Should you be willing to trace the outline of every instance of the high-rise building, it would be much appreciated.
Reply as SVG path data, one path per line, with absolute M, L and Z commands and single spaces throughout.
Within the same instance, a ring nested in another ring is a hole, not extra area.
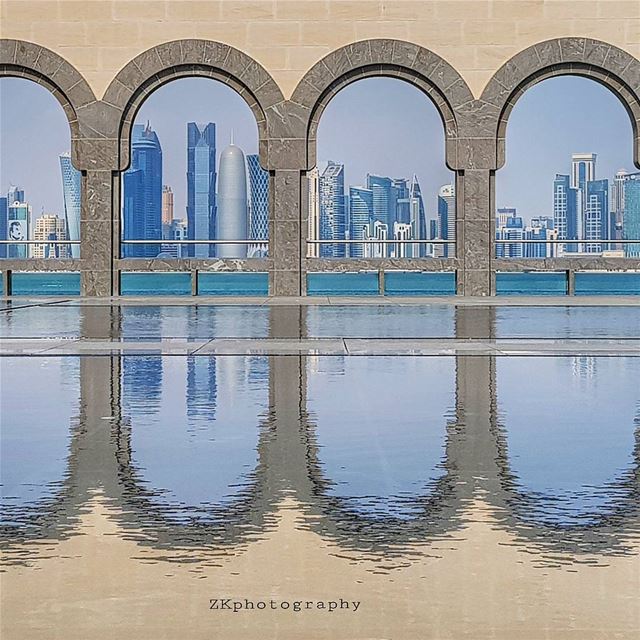
M 43 241 L 43 244 L 39 244 L 31 245 L 31 258 L 66 258 L 69 256 L 68 245 L 60 245 L 54 241 L 67 240 L 67 224 L 64 220 L 52 214 L 44 214 L 35 220 L 33 236 L 33 241 Z
M 330 161 L 319 179 L 320 205 L 320 240 L 346 240 L 346 221 L 344 183 L 344 165 Z M 321 244 L 320 257 L 346 257 L 346 244 Z
M 576 153 L 572 155 L 572 167 L 570 187 L 574 189 L 580 189 L 584 190 L 586 187 L 586 183 L 595 180 L 596 176 L 596 163 L 597 155 L 594 153 Z
M 609 238 L 609 206 L 608 201 L 609 191 L 608 180 L 593 180 L 586 183 L 586 188 L 584 200 L 584 221 L 583 225 L 584 233 L 583 238 L 588 241 L 601 240 L 605 240 Z M 585 249 L 587 253 L 598 253 L 602 252 L 602 245 L 591 242 L 585 244 Z
M 452 244 L 435 245 L 435 252 L 437 256 L 445 257 L 453 257 L 455 253 L 456 227 L 456 208 L 455 187 L 454 183 L 441 186 L 438 196 L 438 238 L 444 240 L 452 241 Z
M 9 200 L 8 206 L 7 225 L 7 239 L 13 241 L 22 241 L 29 240 L 30 234 L 31 207 L 28 203 L 16 200 L 12 202 Z M 7 247 L 7 258 L 27 258 L 29 254 L 28 249 L 28 245 L 10 244 Z M 24 198 L 24 192 L 12 193 L 10 190 L 10 195 L 22 195 Z
M 627 173 L 624 169 L 620 169 L 615 175 L 611 191 L 611 219 L 612 226 L 611 239 L 622 239 L 623 235 L 625 188 L 625 178 Z
M 389 239 L 388 229 L 387 225 L 379 221 L 373 221 L 371 232 L 368 232 L 366 239 L 386 241 Z M 377 244 L 373 243 L 368 243 L 366 246 L 366 257 L 371 258 L 379 258 L 388 256 L 388 249 L 389 245 L 386 243 L 381 243 Z
M 624 197 L 624 207 L 623 238 L 627 240 L 640 240 L 640 171 L 639 173 L 627 174 L 625 178 Z M 628 243 L 624 245 L 624 253 L 625 257 L 640 258 L 640 244 L 634 244 Z
M 507 209 L 499 209 L 497 219 L 506 223 L 496 226 L 496 240 L 505 241 L 510 242 L 500 242 L 496 243 L 496 257 L 501 258 L 520 258 L 525 257 L 524 244 L 520 241 L 526 238 L 524 225 L 522 217 L 518 216 L 515 208 L 508 209 L 512 214 L 510 217 L 504 218 Z
M 373 220 L 386 224 L 388 229 L 391 229 L 396 216 L 396 202 L 392 179 L 388 177 L 368 174 L 366 183 L 368 189 L 372 190 L 373 198 Z
M 59 160 L 61 169 L 63 192 L 64 212 L 64 216 L 66 224 L 66 234 L 68 240 L 78 242 L 80 238 L 81 196 L 81 172 L 74 167 L 71 161 L 70 153 L 66 152 L 59 156 Z M 68 253 L 71 257 L 76 259 L 80 257 L 80 244 L 73 244 L 64 246 L 69 249 Z
M 250 154 L 246 156 L 247 163 L 249 194 L 248 202 L 249 208 L 249 239 L 257 242 L 249 246 L 248 257 L 266 257 L 268 253 L 268 242 L 269 214 L 269 173 L 261 167 L 258 154 Z
M 553 199 L 554 227 L 560 240 L 567 240 L 578 239 L 579 218 L 578 213 L 578 190 L 571 187 L 570 175 L 556 174 L 553 187 Z M 577 244 L 566 244 L 558 246 L 558 253 L 577 251 Z
M 187 126 L 187 206 L 188 240 L 209 240 L 216 239 L 217 224 L 216 219 L 217 212 L 216 199 L 216 124 L 211 122 L 205 125 L 189 122 Z M 216 248 L 211 245 L 189 245 L 188 255 L 200 258 L 216 255 Z
M 397 178 L 392 180 L 391 192 L 392 196 L 392 203 L 395 203 L 395 209 L 393 218 L 393 222 L 398 222 L 406 224 L 411 224 L 410 186 L 408 182 L 405 178 Z
M 14 185 L 10 185 L 8 191 L 7 195 L 8 203 L 11 204 L 15 202 L 25 202 L 25 194 L 24 190 Z
M 0 240 L 7 240 L 8 206 L 8 201 L 7 197 L 0 197 Z M 0 244 L 0 258 L 7 258 L 7 244 Z
M 171 187 L 167 185 L 163 185 L 162 194 L 162 239 L 169 239 L 171 236 L 171 226 L 174 214 L 174 195 Z
M 349 187 L 350 222 L 349 235 L 350 240 L 358 240 L 365 239 L 368 234 L 368 230 L 373 218 L 373 194 L 371 190 L 363 187 Z M 365 257 L 365 244 L 349 244 L 350 257 Z
M 320 240 L 320 174 L 318 168 L 314 167 L 307 175 L 307 201 L 308 205 L 307 236 L 308 240 L 312 241 L 307 247 L 307 257 L 319 257 L 320 253 L 320 246 L 314 242 Z
M 131 167 L 124 173 L 123 234 L 124 240 L 162 240 L 162 150 L 157 134 L 147 125 L 134 125 L 132 134 L 131 153 Z M 161 248 L 159 244 L 125 244 L 123 251 L 124 257 L 154 257 L 159 253 Z
M 409 223 L 412 228 L 412 238 L 418 240 L 423 240 L 427 239 L 427 227 L 425 209 L 420 187 L 417 177 L 414 173 L 411 181 L 408 198 L 410 207 L 410 218 Z M 422 244 L 415 244 L 410 246 L 407 256 L 412 257 L 424 257 L 426 254 L 426 245 Z
M 216 239 L 221 240 L 247 240 L 247 219 L 248 215 L 247 198 L 246 169 L 244 152 L 237 146 L 232 144 L 222 152 L 220 159 L 218 187 L 218 209 L 216 219 Z M 217 250 L 217 256 L 223 258 L 247 258 L 247 244 L 219 244 Z
M 408 241 L 413 239 L 413 228 L 411 224 L 396 222 L 394 223 L 393 232 L 394 240 L 400 241 L 394 245 L 394 257 L 398 258 L 413 257 L 413 250 L 414 246 L 407 244 L 402 241 Z

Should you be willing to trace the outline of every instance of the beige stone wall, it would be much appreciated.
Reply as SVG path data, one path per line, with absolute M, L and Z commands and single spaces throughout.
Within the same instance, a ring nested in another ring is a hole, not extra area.
M 308 68 L 332 50 L 356 40 L 381 37 L 396 38 L 413 42 L 440 54 L 461 73 L 477 97 L 498 66 L 519 51 L 539 41 L 564 36 L 584 36 L 602 40 L 620 47 L 640 59 L 640 0 L 0 0 L 0 36 L 30 41 L 48 47 L 63 56 L 83 74 L 99 98 L 119 70 L 137 54 L 161 42 L 185 38 L 201 38 L 221 41 L 241 49 L 265 66 L 288 98 Z

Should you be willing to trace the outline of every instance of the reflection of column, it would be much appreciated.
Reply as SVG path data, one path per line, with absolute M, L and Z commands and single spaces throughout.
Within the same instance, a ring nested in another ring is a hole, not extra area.
M 470 490 L 467 496 L 471 496 L 479 486 L 488 491 L 497 491 L 497 473 L 495 437 L 492 433 L 491 426 L 496 404 L 495 361 L 494 356 L 481 355 L 477 356 L 456 356 L 456 417 L 462 436 L 453 440 L 449 460 L 457 470 L 461 481 L 467 484 Z M 495 334 L 495 307 L 480 308 L 478 307 L 456 307 L 455 324 L 455 334 L 457 339 L 492 339 Z
M 276 170 L 272 182 L 271 197 L 274 205 L 270 207 L 271 216 L 270 223 L 270 250 L 269 254 L 272 258 L 272 270 L 270 274 L 270 291 L 271 295 L 294 296 L 301 295 L 301 256 L 300 201 L 301 179 L 299 170 Z

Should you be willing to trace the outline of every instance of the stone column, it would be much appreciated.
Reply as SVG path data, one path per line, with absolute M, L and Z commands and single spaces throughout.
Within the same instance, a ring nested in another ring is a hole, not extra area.
M 461 293 L 466 296 L 491 296 L 491 279 L 490 275 L 491 263 L 491 223 L 493 207 L 491 201 L 491 171 L 484 169 L 468 169 L 458 181 L 462 184 L 459 190 L 461 201 L 458 211 L 460 215 L 457 225 L 462 273 Z
M 276 296 L 301 296 L 301 174 L 299 170 L 277 169 L 272 173 L 271 190 L 272 205 L 269 210 L 271 218 L 269 223 L 271 268 L 269 275 L 269 282 L 270 294 Z
M 86 296 L 110 296 L 118 291 L 113 291 L 113 252 L 114 248 L 112 204 L 112 189 L 113 179 L 111 170 L 87 170 L 84 175 L 82 183 L 82 201 L 80 227 L 81 249 L 81 295 Z

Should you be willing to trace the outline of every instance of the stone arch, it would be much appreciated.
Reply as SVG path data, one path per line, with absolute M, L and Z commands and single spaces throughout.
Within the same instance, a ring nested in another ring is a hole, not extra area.
M 228 45 L 214 41 L 187 39 L 160 44 L 136 56 L 114 78 L 107 89 L 102 100 L 106 107 L 116 110 L 117 114 L 109 134 L 118 140 L 119 170 L 125 170 L 129 163 L 129 145 L 131 128 L 138 108 L 153 91 L 172 80 L 187 77 L 209 77 L 229 85 L 243 97 L 254 114 L 258 126 L 260 145 L 260 156 L 263 166 L 269 167 L 269 147 L 268 120 L 277 110 L 277 106 L 284 102 L 283 94 L 269 73 L 258 63 L 245 53 Z
M 0 39 L 0 77 L 15 77 L 27 79 L 41 85 L 50 91 L 59 102 L 67 118 L 71 132 L 72 159 L 75 166 L 81 169 L 86 168 L 79 148 L 81 139 L 87 137 L 97 137 L 92 123 L 99 108 L 99 104 L 90 86 L 77 69 L 58 54 L 38 44 L 15 39 Z
M 518 99 L 532 86 L 548 78 L 566 75 L 582 76 L 598 82 L 610 90 L 622 103 L 630 117 L 634 136 L 634 162 L 640 169 L 640 61 L 627 52 L 607 43 L 587 38 L 570 37 L 553 39 L 536 44 L 520 52 L 504 64 L 494 75 L 485 88 L 479 102 L 497 114 L 495 125 L 496 149 L 496 170 L 505 165 L 505 152 L 506 132 L 509 116 Z
M 458 169 L 457 150 L 459 139 L 465 136 L 467 131 L 466 114 L 474 103 L 473 95 L 462 76 L 447 62 L 436 54 L 413 43 L 389 39 L 370 39 L 349 44 L 327 55 L 313 66 L 299 82 L 290 100 L 291 111 L 295 110 L 300 134 L 305 139 L 306 169 L 313 167 L 316 162 L 316 135 L 319 122 L 325 107 L 337 93 L 347 85 L 364 78 L 385 76 L 400 79 L 414 85 L 431 99 L 441 116 L 445 132 L 447 166 L 453 170 Z

